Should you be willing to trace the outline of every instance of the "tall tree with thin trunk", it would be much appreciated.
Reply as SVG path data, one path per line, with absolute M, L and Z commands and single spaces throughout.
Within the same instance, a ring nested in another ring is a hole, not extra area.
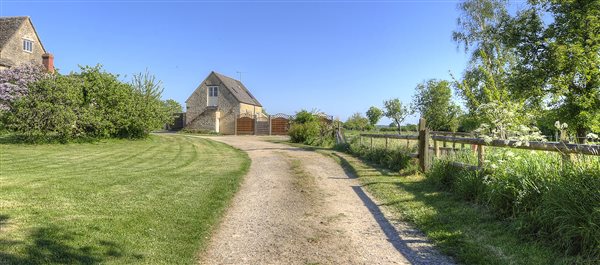
M 385 101 L 384 102 L 384 115 L 392 120 L 397 126 L 398 131 L 400 134 L 401 130 L 401 124 L 410 113 L 406 106 L 403 105 L 401 101 L 397 98 L 396 98 Z
M 482 104 L 497 101 L 501 102 L 509 99 L 508 91 L 505 84 L 513 59 L 510 52 L 501 40 L 504 25 L 509 16 L 506 6 L 507 0 L 467 0 L 458 5 L 463 14 L 458 19 L 458 28 L 452 35 L 454 41 L 463 46 L 466 52 L 470 52 L 470 60 L 461 80 L 454 78 L 456 87 L 465 101 L 466 106 L 472 113 Z

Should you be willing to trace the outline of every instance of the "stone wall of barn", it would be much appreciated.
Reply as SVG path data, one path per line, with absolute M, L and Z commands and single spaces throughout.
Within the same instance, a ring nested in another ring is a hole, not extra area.
M 216 131 L 216 119 L 219 119 L 219 132 L 223 134 L 235 134 L 235 120 L 240 110 L 240 105 L 236 99 L 213 73 L 207 79 L 203 81 L 186 102 L 186 128 L 190 129 Z M 208 86 L 218 86 L 218 97 L 217 110 L 213 107 L 208 107 Z M 212 124 L 210 121 L 212 118 Z

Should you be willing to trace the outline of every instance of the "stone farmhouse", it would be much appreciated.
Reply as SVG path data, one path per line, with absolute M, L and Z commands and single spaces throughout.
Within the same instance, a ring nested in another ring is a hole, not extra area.
M 206 78 L 195 90 L 186 101 L 185 129 L 212 131 L 224 134 L 236 134 L 236 120 L 241 115 L 251 116 L 262 115 L 262 106 L 259 102 L 241 82 L 213 71 Z
M 0 17 L 0 70 L 9 68 L 26 63 L 31 63 L 44 66 L 50 72 L 54 72 L 53 55 L 47 52 L 42 43 L 31 21 L 30 17 L 24 16 L 18 17 Z

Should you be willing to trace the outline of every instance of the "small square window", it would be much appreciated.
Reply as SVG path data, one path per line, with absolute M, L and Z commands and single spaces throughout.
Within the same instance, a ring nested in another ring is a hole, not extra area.
M 27 52 L 32 52 L 33 48 L 33 42 L 31 40 L 25 39 L 23 41 L 23 50 Z

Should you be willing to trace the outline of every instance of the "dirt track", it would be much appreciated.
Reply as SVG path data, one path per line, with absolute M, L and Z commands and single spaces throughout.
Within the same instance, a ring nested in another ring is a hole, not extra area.
M 210 138 L 228 144 L 247 152 L 252 160 L 252 165 L 224 218 L 212 238 L 206 251 L 200 254 L 200 264 L 451 264 L 448 258 L 437 253 L 420 233 L 404 224 L 388 221 L 377 205 L 365 192 L 357 180 L 345 172 L 335 161 L 320 154 L 281 144 L 265 142 L 265 138 L 249 136 L 226 136 Z

